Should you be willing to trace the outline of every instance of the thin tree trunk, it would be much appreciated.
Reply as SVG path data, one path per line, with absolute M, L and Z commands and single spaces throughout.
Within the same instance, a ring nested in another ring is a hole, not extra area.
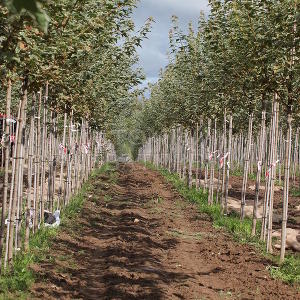
M 221 199 L 221 203 L 224 203 L 225 195 L 225 186 L 226 168 L 226 162 L 227 156 L 226 158 L 227 146 L 226 148 L 227 144 L 227 121 L 226 108 L 224 114 L 224 118 L 223 141 L 223 161 L 222 178 L 222 188 Z
M 211 149 L 211 119 L 208 119 L 208 124 L 206 140 L 206 161 L 205 172 L 204 187 L 204 191 L 207 191 L 208 187 L 208 174 L 210 161 Z
M 292 128 L 291 124 L 292 120 L 292 116 L 289 112 L 287 119 L 287 131 L 286 138 L 285 157 L 285 161 L 284 170 L 285 170 L 284 187 L 283 209 L 282 220 L 281 243 L 280 262 L 284 261 L 285 254 L 286 240 L 286 232 L 288 213 L 288 209 L 289 187 L 289 174 L 290 168 L 291 148 Z
M 275 94 L 274 113 L 274 121 L 273 134 L 272 153 L 272 159 L 273 163 L 270 176 L 271 176 L 271 185 L 269 205 L 269 210 L 268 229 L 267 248 L 267 252 L 273 253 L 272 246 L 272 234 L 273 206 L 274 185 L 276 170 L 277 148 L 278 128 L 278 120 L 279 104 L 277 101 L 277 94 Z
M 209 189 L 208 202 L 211 206 L 213 204 L 214 186 L 214 179 L 215 157 L 216 143 L 217 143 L 216 139 L 217 135 L 216 128 L 216 121 L 215 119 L 214 126 L 214 135 L 211 141 L 211 152 L 212 158 L 210 162 L 210 180 Z
M 27 199 L 25 215 L 25 227 L 26 225 L 25 234 L 25 241 L 24 245 L 25 251 L 28 251 L 29 247 L 30 222 L 30 211 L 32 199 L 32 189 L 33 161 L 35 161 L 34 157 L 33 159 L 34 153 L 34 136 L 35 114 L 35 108 L 36 96 L 34 93 L 32 97 L 33 99 L 31 108 L 30 123 L 29 139 L 28 148 L 28 170 L 27 168 L 28 173 L 27 178 L 28 182 L 27 193 Z
M 228 205 L 227 207 L 228 201 L 228 189 L 230 173 L 231 161 L 232 153 L 231 155 L 232 149 L 232 115 L 230 112 L 229 121 L 229 128 L 228 147 L 228 160 L 226 166 L 223 167 L 226 167 L 226 171 L 225 188 L 225 196 L 224 203 L 223 212 L 226 216 L 228 213 Z
M 260 143 L 258 155 L 257 172 L 256 178 L 255 193 L 255 197 L 253 209 L 252 233 L 252 236 L 254 236 L 256 232 L 257 216 L 257 211 L 259 199 L 259 195 L 260 187 L 261 177 L 263 162 L 263 152 L 265 151 L 264 147 L 265 143 L 265 131 L 266 111 L 264 110 L 263 109 L 261 121 L 261 126 Z
M 47 148 L 47 112 L 48 92 L 48 83 L 46 83 L 44 100 L 43 103 L 43 127 L 42 148 L 42 152 L 41 157 L 42 155 L 41 163 L 42 161 L 41 170 L 41 177 L 40 194 L 39 209 L 40 219 L 40 223 L 41 225 L 44 221 L 44 195 L 45 175 L 46 166 Z M 36 221 L 35 222 L 35 226 L 37 227 L 38 224 L 37 219 L 37 212 L 35 216 Z
M 1 218 L 0 239 L 0 273 L 2 269 L 2 256 L 4 241 L 5 218 L 6 216 L 7 211 L 6 206 L 7 208 L 8 192 L 8 179 L 9 175 L 10 147 L 10 140 L 9 136 L 10 132 L 10 123 L 7 118 L 10 118 L 11 110 L 11 89 L 12 85 L 10 79 L 8 79 L 7 82 L 6 106 L 6 115 L 5 130 L 4 135 L 5 133 L 5 152 L 4 175 L 4 180 L 2 204 Z
M 193 134 L 193 130 L 192 129 L 189 133 L 189 156 L 188 154 L 189 160 L 189 187 L 191 188 L 193 184 L 193 178 L 192 174 L 193 168 L 194 148 L 193 138 L 194 138 Z
M 41 163 L 41 148 L 43 148 L 44 142 L 45 141 L 41 141 L 41 117 L 42 95 L 42 89 L 40 89 L 39 93 L 38 91 L 39 97 L 38 112 L 36 117 L 37 119 L 37 127 L 35 140 L 36 148 L 36 152 L 34 166 L 34 189 L 33 202 L 32 213 L 33 211 L 32 218 L 32 226 L 33 224 L 32 229 L 34 233 L 37 228 L 37 220 L 40 197 L 40 187 L 41 171 L 40 173 L 41 167 L 40 169 Z M 29 232 L 26 233 L 29 235 Z
M 292 172 L 293 171 L 292 175 L 293 185 L 294 187 L 296 184 L 296 177 L 297 161 L 297 156 L 298 142 L 299 132 L 299 128 L 297 128 L 295 136 L 294 152 L 293 159 L 293 168 Z
M 20 114 L 18 119 L 16 143 L 16 149 L 14 159 L 16 161 L 15 170 L 15 174 L 13 192 L 12 203 L 9 218 L 8 230 L 7 237 L 8 235 L 7 248 L 7 261 L 10 266 L 12 263 L 13 253 L 14 231 L 14 223 L 16 215 L 16 212 L 18 197 L 20 178 L 21 173 L 20 171 L 20 167 L 22 163 L 21 153 L 23 138 L 24 122 L 25 112 L 27 104 L 27 91 L 28 79 L 26 78 L 23 83 L 22 92 L 22 97 L 20 101 Z
M 196 172 L 195 176 L 196 180 L 196 188 L 198 191 L 199 187 L 199 179 L 200 181 L 199 174 L 199 125 L 197 122 L 196 127 L 196 136 L 195 147 L 196 163 Z
M 245 216 L 245 214 L 244 210 L 246 201 L 245 200 L 246 196 L 247 184 L 248 174 L 249 164 L 249 160 L 251 148 L 252 136 L 252 129 L 253 117 L 253 113 L 251 113 L 250 116 L 249 121 L 248 132 L 247 147 L 246 152 L 246 156 L 244 160 L 244 172 L 243 181 L 242 192 L 241 207 L 241 211 L 240 216 L 242 221 L 243 220 Z

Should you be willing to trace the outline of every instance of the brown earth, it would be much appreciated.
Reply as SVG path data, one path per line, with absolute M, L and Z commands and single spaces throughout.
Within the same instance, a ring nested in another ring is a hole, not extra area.
M 289 197 L 288 216 L 288 220 L 287 227 L 300 230 L 300 197 L 293 196 L 292 189 L 299 189 L 300 183 L 297 179 L 294 187 L 292 178 L 290 178 L 290 190 Z M 283 198 L 283 193 L 282 186 L 276 186 L 276 190 L 274 192 L 274 196 L 273 198 L 274 202 L 273 225 L 273 229 L 281 229 L 282 214 Z M 229 180 L 229 197 L 235 198 L 240 204 L 242 190 L 243 176 L 238 176 L 230 175 Z M 247 185 L 246 201 L 246 205 L 252 206 L 255 198 L 255 190 L 248 188 L 255 185 L 256 181 L 248 178 Z M 264 197 L 264 190 L 260 190 L 259 203 L 262 204 Z M 200 175 L 201 179 L 204 180 L 204 171 L 202 171 Z M 260 185 L 261 187 L 265 187 L 265 182 L 262 181 Z M 218 172 L 215 172 L 215 176 L 218 176 Z M 193 173 L 195 174 L 195 169 Z M 282 183 L 283 185 L 283 178 Z
M 288 218 L 288 222 L 287 226 L 296 229 L 300 229 L 300 210 L 297 208 L 300 204 L 300 197 L 295 197 L 290 193 L 289 197 Z M 274 205 L 273 228 L 276 229 L 281 229 L 282 211 L 283 195 L 283 191 L 279 189 L 281 187 L 277 187 L 278 191 L 274 191 Z M 229 196 L 233 197 L 240 201 L 241 197 L 242 186 L 243 178 L 235 176 L 230 176 L 230 183 L 232 187 L 229 191 Z M 249 186 L 255 186 L 255 180 L 248 179 L 248 187 L 246 197 L 246 204 L 253 206 L 253 202 L 255 198 L 255 191 L 249 189 Z M 260 193 L 260 199 L 261 204 L 263 202 L 264 194 L 265 190 L 261 190 Z M 265 186 L 265 182 L 261 182 L 261 186 Z M 290 190 L 292 187 L 292 181 L 290 181 Z
M 31 291 L 33 299 L 186 299 L 300 299 L 300 294 L 294 288 L 279 281 L 271 279 L 267 270 L 270 262 L 258 254 L 250 246 L 238 244 L 224 231 L 213 228 L 207 216 L 199 214 L 196 207 L 188 203 L 180 197 L 158 172 L 149 170 L 138 164 L 126 164 L 119 167 L 116 173 L 109 176 L 100 175 L 93 180 L 92 187 L 79 216 L 64 226 L 55 240 L 47 259 L 42 264 L 31 266 L 38 277 Z

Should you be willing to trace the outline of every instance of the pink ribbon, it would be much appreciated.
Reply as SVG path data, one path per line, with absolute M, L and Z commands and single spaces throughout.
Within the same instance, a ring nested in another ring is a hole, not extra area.
M 280 161 L 278 160 L 274 162 L 270 165 L 270 166 L 268 170 L 266 172 L 266 176 L 264 177 L 268 178 L 273 167 L 277 166 L 275 165 Z
M 229 153 L 228 151 L 220 160 L 220 168 L 223 168 L 224 162 L 224 160 L 228 157 Z

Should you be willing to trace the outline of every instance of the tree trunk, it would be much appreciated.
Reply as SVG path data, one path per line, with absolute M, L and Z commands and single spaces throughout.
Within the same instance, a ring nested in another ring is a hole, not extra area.
M 8 196 L 8 179 L 9 175 L 10 153 L 10 137 L 9 139 L 10 131 L 10 123 L 7 118 L 10 118 L 11 110 L 11 87 L 12 87 L 10 78 L 7 81 L 6 108 L 6 112 L 5 129 L 4 135 L 5 133 L 5 152 L 4 175 L 4 180 L 2 204 L 1 218 L 0 239 L 0 273 L 2 269 L 2 256 L 4 241 L 4 235 L 5 223 L 6 211 Z
M 41 176 L 40 194 L 39 209 L 40 219 L 40 223 L 41 225 L 44 221 L 44 195 L 45 175 L 46 167 L 47 147 L 47 112 L 48 92 L 48 83 L 46 83 L 44 100 L 43 103 L 43 127 L 42 148 L 42 152 L 41 157 L 42 155 L 41 163 L 42 161 Z M 37 218 L 37 213 L 35 217 L 36 218 L 35 225 L 37 227 L 33 228 L 36 230 L 38 225 Z
M 275 176 L 276 172 L 277 148 L 278 128 L 278 120 L 279 104 L 277 101 L 277 94 L 275 94 L 274 107 L 274 121 L 273 128 L 272 141 L 271 146 L 272 156 L 271 164 L 273 161 L 273 163 L 270 174 L 271 178 L 270 192 L 269 197 L 270 197 L 269 204 L 268 226 L 267 247 L 267 252 L 273 253 L 272 252 L 272 231 L 273 209 L 273 205 L 274 185 L 274 181 L 276 180 Z
M 14 155 L 15 165 L 15 174 L 12 198 L 11 209 L 9 213 L 7 239 L 7 254 L 6 256 L 8 264 L 11 265 L 12 263 L 13 253 L 14 231 L 14 224 L 16 216 L 16 212 L 18 197 L 20 178 L 21 172 L 20 171 L 22 162 L 21 153 L 23 139 L 24 125 L 25 121 L 24 116 L 25 118 L 25 112 L 27 104 L 27 93 L 28 79 L 26 78 L 23 83 L 22 90 L 22 97 L 20 101 L 20 108 L 19 112 L 20 112 L 18 120 L 17 128 L 16 145 L 16 150 Z
M 29 247 L 30 222 L 30 211 L 32 199 L 32 185 L 33 165 L 33 161 L 35 161 L 35 158 L 33 158 L 34 154 L 34 136 L 35 114 L 35 108 L 36 96 L 37 95 L 33 94 L 32 107 L 31 105 L 30 122 L 29 138 L 28 149 L 28 170 L 27 168 L 28 173 L 27 177 L 28 181 L 27 194 L 27 199 L 25 215 L 25 227 L 26 225 L 25 234 L 25 244 L 24 242 L 25 251 L 28 251 Z
M 224 205 L 225 193 L 225 186 L 226 168 L 226 162 L 227 156 L 226 158 L 227 146 L 227 123 L 226 125 L 227 121 L 226 110 L 225 108 L 224 116 L 224 120 L 223 139 L 223 161 L 222 178 L 222 186 L 221 201 L 222 205 Z
M 261 120 L 261 126 L 260 143 L 258 155 L 257 172 L 256 178 L 255 193 L 255 197 L 253 209 L 252 233 L 252 236 L 254 236 L 256 232 L 257 216 L 257 211 L 259 199 L 259 195 L 260 187 L 261 177 L 263 162 L 263 152 L 265 151 L 264 147 L 265 143 L 265 132 L 266 134 L 265 128 L 266 116 L 266 112 L 267 111 L 263 110 Z
M 196 188 L 198 191 L 199 187 L 199 179 L 200 181 L 199 174 L 199 125 L 197 122 L 196 129 L 196 134 L 195 147 L 196 163 L 196 172 L 195 176 L 196 184 Z
M 280 262 L 284 261 L 285 254 L 286 240 L 286 232 L 288 213 L 288 209 L 289 187 L 289 174 L 290 168 L 291 148 L 292 128 L 291 124 L 292 120 L 292 116 L 289 112 L 287 119 L 287 131 L 286 138 L 285 157 L 284 171 L 285 169 L 284 187 L 283 209 L 282 220 L 281 243 Z
M 226 216 L 228 213 L 228 205 L 227 207 L 228 199 L 228 189 L 230 173 L 231 161 L 232 153 L 231 155 L 232 149 L 232 114 L 230 114 L 229 119 L 229 128 L 228 147 L 228 160 L 226 166 L 226 170 L 225 189 L 225 196 L 224 203 L 223 212 Z
M 210 178 L 209 189 L 208 202 L 211 206 L 213 204 L 214 186 L 214 181 L 215 157 L 216 143 L 217 143 L 216 139 L 217 135 L 216 128 L 216 121 L 215 119 L 214 126 L 214 135 L 211 141 L 211 157 L 212 159 L 210 161 Z
M 253 113 L 251 113 L 250 116 L 249 120 L 248 133 L 247 145 L 246 154 L 244 161 L 244 170 L 243 183 L 242 190 L 241 207 L 241 211 L 240 216 L 241 220 L 243 220 L 245 216 L 244 209 L 246 201 L 245 202 L 247 187 L 248 172 L 249 166 L 249 160 L 251 148 L 252 138 L 252 129 L 253 117 Z

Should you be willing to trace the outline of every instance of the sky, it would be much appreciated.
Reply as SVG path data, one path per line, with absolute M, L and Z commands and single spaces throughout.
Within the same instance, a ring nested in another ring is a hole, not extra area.
M 140 59 L 139 65 L 143 68 L 147 78 L 142 86 L 146 86 L 148 82 L 156 82 L 158 78 L 160 69 L 166 66 L 168 62 L 167 58 L 167 54 L 169 47 L 169 31 L 171 27 L 171 18 L 173 14 L 179 17 L 179 24 L 181 29 L 187 29 L 189 21 L 193 22 L 195 29 L 197 25 L 197 21 L 201 11 L 207 14 L 209 10 L 208 4 L 208 0 L 140 0 L 137 7 L 134 12 L 133 17 L 137 30 L 144 24 L 148 17 L 153 17 L 155 22 L 152 25 L 152 30 L 148 35 L 148 39 L 144 40 L 141 48 L 138 48 L 138 52 Z

